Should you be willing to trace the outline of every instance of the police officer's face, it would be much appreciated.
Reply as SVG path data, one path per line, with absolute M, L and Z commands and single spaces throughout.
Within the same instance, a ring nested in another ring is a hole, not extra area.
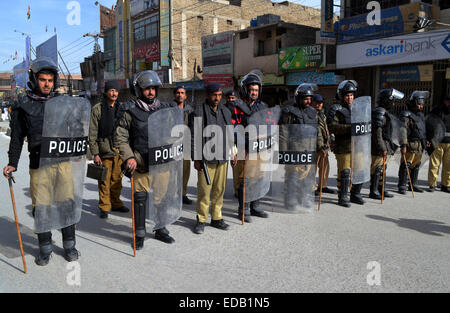
M 227 97 L 227 102 L 232 102 L 237 100 L 237 97 L 235 96 L 231 95 Z
M 344 96 L 344 100 L 347 104 L 351 105 L 353 103 L 354 99 L 354 95 L 353 93 L 349 93 Z
M 302 103 L 304 107 L 309 107 L 311 104 L 312 97 L 310 96 L 302 98 Z
M 256 101 L 259 97 L 259 85 L 250 85 L 249 88 L 249 96 L 252 101 Z
M 323 107 L 323 102 L 317 102 L 313 101 L 312 104 L 314 108 L 318 111 L 321 111 Z
M 175 94 L 175 100 L 178 104 L 183 103 L 184 103 L 187 98 L 186 91 L 184 88 L 181 88 L 177 90 Z
M 50 94 L 54 86 L 54 75 L 50 74 L 39 74 L 38 77 L 38 84 L 40 92 L 43 96 L 46 96 Z
M 419 111 L 423 111 L 424 104 L 423 101 L 419 101 L 418 100 L 417 105 Z
M 219 91 L 215 92 L 208 94 L 208 99 L 210 104 L 214 106 L 217 106 L 220 102 L 222 98 L 222 91 Z
M 142 90 L 142 92 L 143 96 L 149 99 L 154 99 L 156 96 L 156 87 L 152 86 L 150 86 Z
M 110 90 L 106 91 L 106 96 L 107 100 L 116 102 L 119 94 L 119 92 L 115 89 L 108 89 Z

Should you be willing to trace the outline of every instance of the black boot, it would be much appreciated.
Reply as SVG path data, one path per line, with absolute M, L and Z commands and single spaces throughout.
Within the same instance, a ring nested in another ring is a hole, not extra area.
M 35 258 L 35 263 L 40 266 L 46 266 L 49 262 L 52 252 L 52 236 L 51 232 L 45 232 L 47 233 L 42 233 L 38 234 L 39 251 L 39 255 Z
M 270 216 L 261 208 L 260 207 L 260 200 L 256 200 L 250 203 L 250 214 L 253 216 L 255 216 L 263 218 L 267 218 Z
M 340 187 L 338 195 L 339 200 L 338 204 L 341 206 L 349 208 L 351 206 L 349 197 L 348 193 L 350 186 L 350 170 L 345 170 L 341 172 L 340 185 Z
M 79 256 L 79 253 L 75 248 L 76 241 L 75 236 L 75 225 L 71 225 L 71 226 L 64 228 L 61 230 L 63 239 L 64 257 L 68 262 L 72 262 L 78 260 Z
M 138 192 L 134 194 L 134 199 L 135 215 L 134 213 L 135 221 L 135 228 L 136 246 L 136 250 L 141 250 L 144 245 L 144 241 L 146 234 L 146 224 L 145 226 L 146 210 L 147 192 Z
M 382 167 L 380 166 L 378 167 L 377 167 L 374 173 L 374 174 L 371 175 L 370 186 L 370 191 L 369 198 L 377 200 L 381 200 L 383 198 L 378 190 L 380 178 L 382 170 Z
M 250 203 L 244 203 L 244 198 L 243 194 L 244 192 L 242 184 L 239 188 L 239 199 L 238 216 L 238 220 L 239 218 L 242 222 L 243 215 L 244 213 L 244 222 L 249 223 L 253 222 L 252 221 L 250 213 L 249 204 Z
M 408 177 L 407 168 L 404 162 L 402 162 L 399 168 L 399 172 L 398 191 L 400 194 L 406 194 L 407 188 L 407 183 Z M 408 167 L 410 166 L 408 163 Z
M 362 197 L 361 193 L 362 185 L 364 184 L 353 184 L 352 186 L 350 200 L 353 203 L 360 204 L 358 205 L 363 205 L 365 202 Z
M 155 239 L 159 240 L 166 243 L 170 244 L 176 241 L 169 235 L 169 231 L 164 227 L 160 229 L 157 229 L 155 232 Z
M 417 185 L 418 177 L 419 172 L 421 163 L 420 163 L 413 169 L 411 169 L 411 177 L 412 183 L 414 190 L 414 192 L 421 193 L 425 192 Z M 410 187 L 409 188 L 410 190 Z

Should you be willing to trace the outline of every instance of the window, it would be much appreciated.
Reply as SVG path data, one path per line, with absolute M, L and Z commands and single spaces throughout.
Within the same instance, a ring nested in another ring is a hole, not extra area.
M 272 36 L 272 31 L 267 31 L 266 34 L 266 38 L 271 38 Z
M 249 32 L 247 31 L 240 33 L 240 40 L 245 39 L 247 39 L 249 36 Z
M 257 56 L 262 56 L 266 55 L 264 53 L 264 43 L 266 43 L 262 40 L 259 40 L 258 43 L 258 51 Z
M 233 25 L 233 22 L 231 20 L 227 20 L 227 25 Z
M 134 38 L 135 42 L 137 42 L 150 39 L 156 39 L 159 35 L 159 17 L 160 16 L 156 15 L 145 20 L 144 20 L 134 24 Z
M 197 20 L 199 21 L 203 21 L 203 16 L 197 16 Z

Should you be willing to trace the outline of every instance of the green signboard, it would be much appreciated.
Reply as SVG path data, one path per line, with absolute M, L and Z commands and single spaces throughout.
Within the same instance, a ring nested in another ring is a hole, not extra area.
M 316 68 L 320 68 L 325 66 L 324 55 L 324 50 L 322 45 L 306 45 L 297 47 L 285 48 L 279 52 L 278 61 L 280 71 Z

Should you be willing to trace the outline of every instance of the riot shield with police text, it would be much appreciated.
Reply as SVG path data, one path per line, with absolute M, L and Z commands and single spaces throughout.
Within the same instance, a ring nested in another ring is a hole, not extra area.
M 277 125 L 280 117 L 281 111 L 279 107 L 273 107 L 255 112 L 248 120 L 248 125 L 246 131 L 248 131 L 248 155 L 245 164 L 245 202 L 248 203 L 262 198 L 269 192 L 272 179 L 272 174 L 274 147 L 276 143 L 278 126 Z
M 277 175 L 281 175 L 281 184 L 275 182 L 272 186 L 272 193 L 275 200 L 281 196 L 281 202 L 284 205 L 280 208 L 273 206 L 274 210 L 286 213 L 308 213 L 313 211 L 315 197 L 314 192 L 317 154 L 316 156 L 317 134 L 317 128 L 311 125 L 299 124 L 288 124 L 279 126 L 279 147 L 276 160 L 278 164 Z
M 351 109 L 352 137 L 352 184 L 360 184 L 370 181 L 371 149 L 371 97 L 359 97 L 352 102 Z
M 42 233 L 67 227 L 79 223 L 81 216 L 84 178 L 86 174 L 86 158 L 91 107 L 89 101 L 83 98 L 59 96 L 48 100 L 45 104 L 42 139 L 39 168 L 31 171 L 31 182 L 30 190 L 35 208 L 35 233 Z
M 148 121 L 149 174 L 149 185 L 148 218 L 155 224 L 154 229 L 160 229 L 177 221 L 181 215 L 182 205 L 183 157 L 183 128 L 178 126 L 184 124 L 183 115 L 183 111 L 177 107 L 173 107 L 159 110 L 149 116 Z

